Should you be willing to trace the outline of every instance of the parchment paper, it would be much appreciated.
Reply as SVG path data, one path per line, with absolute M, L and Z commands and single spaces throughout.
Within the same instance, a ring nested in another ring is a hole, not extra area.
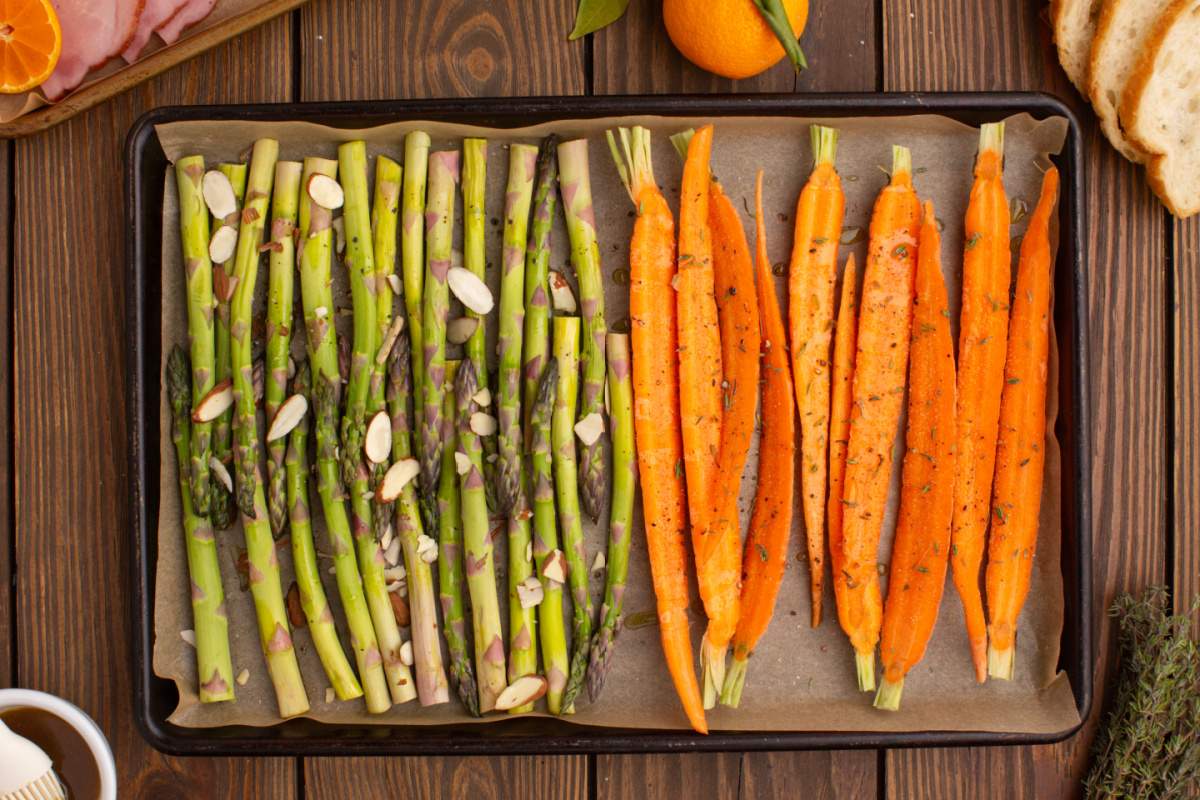
M 131 65 L 116 56 L 103 65 L 89 72 L 82 83 L 58 101 L 49 101 L 38 88 L 17 95 L 0 95 L 0 123 L 7 123 L 54 102 L 60 102 L 75 93 Z M 184 29 L 176 44 L 205 31 L 218 26 L 262 4 L 263 0 L 216 0 L 214 7 L 205 18 Z M 156 52 L 172 45 L 167 45 L 157 35 L 153 35 L 139 57 L 139 61 Z
M 709 711 L 712 729 L 774 731 L 843 730 L 872 731 L 966 730 L 1045 733 L 1069 728 L 1079 721 L 1066 674 L 1055 672 L 1063 621 L 1063 582 L 1060 567 L 1060 453 L 1052 431 L 1057 409 L 1057 356 L 1051 355 L 1048 404 L 1050 421 L 1039 542 L 1029 598 L 1020 619 L 1015 680 L 974 684 L 960 602 L 948 580 L 939 621 L 925 657 L 909 674 L 900 713 L 873 710 L 870 695 L 856 692 L 852 651 L 838 624 L 828 578 L 822 626 L 811 630 L 803 524 L 797 507 L 788 567 L 772 624 L 753 655 L 741 708 Z M 339 130 L 306 123 L 186 122 L 160 126 L 158 133 L 169 159 L 200 152 L 210 163 L 239 158 L 257 136 L 273 136 L 281 142 L 281 158 L 334 157 L 337 142 L 364 137 L 371 153 L 402 157 L 402 135 L 416 127 L 431 132 L 435 148 L 457 147 L 463 135 L 489 137 L 488 238 L 489 280 L 497 285 L 507 141 L 534 141 L 552 129 L 565 137 L 587 135 L 610 326 L 627 326 L 627 290 L 614 276 L 627 276 L 627 248 L 634 213 L 603 143 L 603 130 L 616 124 L 646 124 L 653 130 L 655 171 L 669 201 L 677 207 L 681 166 L 666 135 L 707 121 L 699 119 L 629 118 L 571 121 L 516 130 L 483 129 L 430 122 L 399 123 L 363 131 Z M 160 492 L 154 672 L 177 683 L 181 700 L 170 721 L 188 727 L 274 724 L 279 720 L 254 629 L 254 613 L 249 594 L 239 589 L 233 561 L 243 541 L 239 527 L 220 535 L 235 671 L 249 669 L 249 683 L 237 687 L 237 703 L 202 705 L 197 701 L 194 654 L 179 632 L 192 626 L 168 410 L 165 399 L 160 403 Z M 922 198 L 932 199 L 943 224 L 943 262 L 956 320 L 964 217 L 978 130 L 939 116 L 829 119 L 841 132 L 837 159 L 847 196 L 842 258 L 851 252 L 864 264 L 868 220 L 876 193 L 886 183 L 892 142 L 912 147 L 916 187 Z M 808 125 L 819 120 L 792 118 L 728 118 L 717 121 L 712 167 L 752 232 L 753 178 L 759 166 L 766 170 L 764 190 L 770 257 L 781 273 L 791 247 L 794 204 L 811 166 Z M 585 725 L 665 729 L 687 727 L 661 656 L 638 500 L 623 629 L 602 698 L 593 706 L 582 697 L 573 721 Z M 325 703 L 326 680 L 305 630 L 295 635 L 314 719 L 332 723 L 421 725 L 472 722 L 456 702 L 424 709 L 413 702 L 379 716 L 367 715 L 361 701 Z M 1062 118 L 1037 122 L 1023 114 L 1007 121 L 1005 182 L 1014 207 L 1035 205 L 1044 155 L 1060 151 L 1068 127 Z M 162 341 L 164 358 L 170 344 L 187 342 L 173 171 L 164 180 Z M 878 559 L 888 561 L 898 495 L 903 436 L 897 434 L 891 498 Z M 747 466 L 741 501 L 744 528 L 752 504 L 757 444 Z M 553 267 L 567 265 L 567 239 L 560 219 L 555 231 Z M 605 545 L 604 528 L 587 528 L 588 564 Z M 693 588 L 692 635 L 697 649 L 706 619 Z M 1014 258 L 1028 216 L 1014 212 Z M 320 513 L 314 515 L 318 549 L 326 549 Z M 330 600 L 338 606 L 332 575 L 322 574 Z M 281 552 L 286 584 L 291 583 L 290 551 Z M 592 575 L 593 598 L 601 596 L 603 575 Z M 501 535 L 496 565 L 505 565 Z M 776 289 L 786 303 L 782 277 Z

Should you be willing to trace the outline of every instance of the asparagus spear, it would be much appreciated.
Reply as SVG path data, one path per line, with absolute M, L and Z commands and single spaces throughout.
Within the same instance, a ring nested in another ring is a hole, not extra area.
M 402 276 L 410 352 L 415 356 L 412 360 L 413 385 L 417 389 L 413 394 L 413 419 L 418 425 L 423 418 L 422 409 L 424 379 L 422 307 L 424 272 L 424 225 L 428 160 L 430 137 L 422 131 L 412 131 L 405 137 L 405 160 L 403 174 L 401 250 Z M 415 445 L 419 457 L 421 441 L 418 436 Z
M 588 568 L 585 557 L 577 478 L 577 466 L 574 428 L 579 371 L 580 318 L 559 316 L 553 319 L 553 348 L 558 370 L 557 390 L 552 423 L 553 464 L 558 515 L 562 533 L 573 606 L 572 654 L 570 671 L 562 702 L 564 713 L 572 713 L 574 700 L 583 686 L 588 664 L 593 608 L 588 588 Z
M 215 382 L 212 267 L 208 252 L 209 236 L 208 216 L 201 189 L 205 169 L 203 156 L 189 156 L 176 161 L 176 179 L 179 204 L 180 236 L 187 281 L 187 299 L 192 382 L 192 406 L 196 405 L 213 389 Z M 191 464 L 188 472 L 192 499 L 197 515 L 206 516 L 210 513 L 210 467 L 212 422 L 196 422 L 190 438 Z
M 532 404 L 529 424 L 531 475 L 533 486 L 533 523 L 535 533 L 533 551 L 544 594 L 542 602 L 538 607 L 539 629 L 543 663 L 548 684 L 547 705 L 551 713 L 560 714 L 563 708 L 562 698 L 568 675 L 569 667 L 565 630 L 562 582 L 546 577 L 544 570 L 548 558 L 563 558 L 558 549 L 555 492 L 552 470 L 551 432 L 558 377 L 557 360 L 550 359 L 541 372 L 539 386 Z
M 286 395 L 292 324 L 295 258 L 294 233 L 296 226 L 302 164 L 294 161 L 281 161 L 276 164 L 269 256 L 269 275 L 263 396 L 265 417 L 269 427 Z M 268 478 L 268 508 L 273 534 L 279 538 L 287 525 L 289 500 L 287 493 L 285 463 L 287 442 L 282 438 L 268 444 L 267 474 Z
M 376 300 L 373 290 L 375 270 L 369 220 L 365 142 L 355 141 L 339 145 L 339 169 L 344 195 L 344 222 L 347 245 L 345 263 L 349 274 L 354 315 L 354 341 L 341 430 L 341 462 L 343 482 L 350 487 L 352 527 L 364 591 L 382 656 L 392 702 L 399 704 L 413 699 L 416 694 L 411 672 L 401 659 L 402 639 L 386 585 L 383 554 L 373 531 L 369 473 L 364 452 L 366 413 L 376 351 Z
M 557 136 L 551 134 L 542 141 L 538 154 L 536 183 L 525 263 L 524 294 L 525 301 L 523 343 L 523 419 L 527 447 L 530 439 L 529 419 L 549 356 L 549 319 L 550 315 L 548 273 L 551 245 L 550 237 L 557 203 Z
M 196 514 L 193 509 L 188 475 L 191 444 L 191 382 L 188 359 L 182 348 L 175 346 L 168 357 L 165 379 L 173 423 L 172 436 L 178 462 L 180 495 L 189 573 L 192 587 L 191 597 L 195 638 L 199 698 L 205 703 L 233 700 L 232 666 L 228 640 L 228 620 L 225 613 L 224 596 L 213 529 L 205 518 Z
M 216 302 L 215 333 L 215 382 L 220 383 L 231 378 L 229 322 L 229 304 L 232 294 L 232 273 L 234 260 L 232 256 L 224 262 L 213 265 L 213 291 Z M 247 166 L 239 163 L 220 163 L 217 169 L 229 179 L 234 192 L 235 210 L 223 219 L 212 217 L 210 227 L 213 234 L 221 227 L 227 226 L 237 230 L 245 190 Z M 213 456 L 228 468 L 232 465 L 232 409 L 222 412 L 213 425 Z M 212 484 L 211 517 L 214 527 L 224 530 L 232 524 L 235 514 L 232 494 L 219 481 Z
M 616 637 L 620 629 L 623 596 L 627 579 L 635 488 L 636 460 L 635 461 L 629 335 L 609 333 L 606 344 L 606 356 L 608 363 L 608 390 L 613 447 L 613 494 L 611 506 L 605 595 L 601 610 L 601 627 L 592 640 L 590 662 L 587 675 L 589 699 L 594 703 L 600 695 L 613 653 Z
M 455 460 L 463 466 L 458 466 L 463 529 L 465 571 L 471 603 L 480 711 L 485 713 L 493 709 L 497 698 L 506 687 L 504 644 L 495 579 L 493 544 L 491 540 L 483 477 L 483 459 L 478 435 L 472 427 L 471 419 L 477 408 L 474 397 L 479 387 L 473 365 L 464 359 L 456 375 L 455 389 L 458 417 L 458 441 Z
M 385 408 L 385 382 L 388 370 L 388 357 L 381 352 L 387 344 L 388 334 L 393 322 L 393 309 L 395 294 L 392 283 L 396 262 L 397 223 L 402 173 L 401 167 L 390 158 L 381 155 L 377 157 L 371 223 L 376 271 L 373 284 L 376 300 L 376 341 L 377 347 L 368 403 L 368 416 Z M 382 539 L 391 528 L 391 509 L 381 503 L 376 492 L 373 516 L 376 536 Z M 377 486 L 388 468 L 388 463 L 382 462 L 374 466 L 372 485 Z
M 437 496 L 439 535 L 438 582 L 445 634 L 450 660 L 450 673 L 461 701 L 471 715 L 480 715 L 476 681 L 465 629 L 465 605 L 463 595 L 462 524 L 460 499 L 454 454 L 457 450 L 456 397 L 452 390 L 460 362 L 448 359 L 445 363 L 447 385 L 451 390 L 444 392 L 443 420 L 445 424 L 442 439 L 444 449 Z
M 560 144 L 558 148 L 560 180 L 571 248 L 571 261 L 578 278 L 583 319 L 582 363 L 582 389 L 579 412 L 580 419 L 596 414 L 604 418 L 603 393 L 606 368 L 604 350 L 607 330 L 604 313 L 604 292 L 589 176 L 587 139 L 579 139 Z M 592 520 L 598 519 L 609 490 L 608 472 L 606 466 L 606 435 L 603 431 L 595 443 L 585 446 L 580 467 L 580 494 L 584 509 Z
M 418 699 L 422 707 L 448 702 L 447 679 L 442 660 L 432 567 L 425 559 L 421 546 L 426 538 L 420 516 L 414 487 L 411 482 L 404 486 L 396 502 L 395 514 L 397 534 L 400 538 L 406 567 Z M 411 393 L 411 357 L 408 340 L 402 336 L 397 338 L 391 350 L 388 367 L 388 402 L 392 423 L 392 457 L 394 462 L 411 461 L 410 419 L 408 406 Z
M 234 274 L 235 288 L 231 303 L 231 358 L 234 400 L 234 458 L 237 477 L 237 494 L 246 544 L 250 587 L 255 606 L 261 643 L 275 690 L 281 716 L 285 718 L 306 712 L 309 707 L 289 629 L 280 578 L 279 564 L 267 514 L 261 475 L 251 345 L 252 306 L 271 184 L 278 152 L 278 141 L 265 138 L 255 142 L 249 170 L 246 202 L 238 237 Z
M 455 151 L 440 151 L 430 154 L 428 176 L 428 210 L 425 216 L 427 245 L 425 255 L 424 292 L 422 299 L 422 344 L 423 374 L 420 460 L 421 464 L 421 487 L 426 509 L 432 508 L 438 482 L 442 458 L 442 412 L 445 370 L 445 339 L 449 302 L 447 277 L 451 264 L 452 234 L 454 223 L 454 188 L 458 178 L 459 153 Z
M 301 604 L 314 645 L 326 674 L 339 700 L 349 700 L 362 696 L 363 690 L 343 651 L 334 620 L 319 574 L 317 556 L 312 531 L 308 487 L 308 448 L 309 420 L 307 416 L 291 431 L 285 461 L 287 507 L 290 523 L 290 536 L 294 568 Z M 293 384 L 293 392 L 306 396 L 310 395 L 311 373 L 308 361 L 298 367 Z
M 338 463 L 337 413 L 340 384 L 337 336 L 332 319 L 333 298 L 331 284 L 332 242 L 332 213 L 312 202 L 307 192 L 302 192 L 299 211 L 301 252 L 299 258 L 302 300 L 312 378 L 312 398 L 315 423 L 317 486 L 328 531 L 339 594 L 346 616 L 356 663 L 369 713 L 381 713 L 390 709 L 391 703 L 381 656 L 357 564 Z M 309 157 L 304 163 L 303 186 L 316 174 L 337 177 L 337 161 Z
M 508 582 L 510 649 L 507 678 L 511 681 L 537 672 L 536 609 L 522 605 L 517 587 L 533 576 L 530 512 L 522 465 L 521 413 L 520 405 L 524 303 L 524 266 L 526 237 L 537 153 L 536 147 L 514 143 L 509 150 L 509 171 L 506 200 L 499 316 L 499 464 L 497 492 L 500 507 L 508 512 Z M 512 709 L 515 714 L 532 710 L 532 704 Z
M 346 243 L 344 262 L 348 275 L 352 298 L 354 327 L 353 346 L 341 431 L 342 443 L 342 480 L 348 487 L 356 484 L 363 455 L 368 397 L 374 372 L 373 363 L 377 342 L 376 331 L 377 305 L 375 287 L 375 264 L 370 224 L 365 141 L 351 141 L 338 146 L 340 180 L 344 193 L 343 219 Z M 370 529 L 370 519 L 363 519 L 366 529 Z

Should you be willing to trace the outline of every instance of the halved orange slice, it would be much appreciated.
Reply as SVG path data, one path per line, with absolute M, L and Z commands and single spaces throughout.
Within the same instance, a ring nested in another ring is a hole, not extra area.
M 50 0 L 0 0 L 0 93 L 13 94 L 24 92 L 41 84 L 53 73 L 61 52 L 62 36 L 58 18 Z

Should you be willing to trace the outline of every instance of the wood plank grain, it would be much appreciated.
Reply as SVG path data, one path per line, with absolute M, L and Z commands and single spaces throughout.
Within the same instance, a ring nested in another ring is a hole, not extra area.
M 1176 611 L 1187 611 L 1196 597 L 1200 595 L 1200 395 L 1197 390 L 1200 385 L 1200 216 L 1187 220 L 1173 220 L 1174 332 L 1174 423 L 1173 438 L 1175 497 L 1173 528 L 1174 568 L 1173 582 Z M 1194 616 L 1193 628 L 1200 631 L 1200 612 Z
M 123 207 L 123 138 L 135 118 L 146 109 L 160 104 L 290 99 L 290 27 L 280 19 L 45 133 L 15 143 L 14 295 L 15 529 L 18 564 L 17 611 L 18 683 L 63 696 L 93 716 L 111 740 L 124 797 L 292 797 L 296 790 L 292 759 L 175 759 L 153 752 L 135 729 L 131 709 L 130 626 L 125 588 L 131 584 L 125 481 L 128 433 L 125 423 L 124 285 L 126 278 Z
M 1121 159 L 1102 139 L 1089 113 L 1085 110 L 1085 197 L 1088 227 L 1085 258 L 1089 276 L 1091 397 L 1093 421 L 1094 621 L 1097 636 L 1096 709 L 1100 708 L 1114 641 L 1104 611 L 1117 591 L 1134 590 L 1164 579 L 1166 476 L 1165 402 L 1167 388 L 1164 383 L 1166 286 L 1163 279 L 1165 244 L 1161 212 L 1137 168 Z M 1067 91 L 1040 14 L 1044 4 L 985 0 L 884 0 L 884 84 L 890 90 L 1061 89 L 1073 103 L 1078 98 Z M 1034 748 L 891 751 L 887 758 L 887 793 L 896 798 L 1002 797 L 1007 798 L 1070 797 L 1077 793 L 1098 713 L 1094 713 L 1083 734 L 1061 745 Z
M 695 754 L 657 756 L 597 757 L 597 800 L 615 800 L 619 798 L 769 798 L 802 797 L 822 800 L 855 799 L 874 796 L 877 786 L 875 751 L 817 751 L 813 752 Z
M 11 233 L 10 226 L 11 201 L 10 178 L 11 145 L 0 146 L 0 688 L 11 687 L 14 657 L 12 624 L 14 608 L 11 555 L 13 546 L 12 467 L 13 430 L 12 399 L 13 374 L 11 341 L 12 281 L 11 256 L 9 245 Z
M 583 42 L 567 43 L 574 5 L 570 0 L 543 0 L 534 8 L 522 0 L 431 0 L 359 2 L 355 0 L 331 0 L 309 4 L 301 10 L 301 97 L 305 100 L 329 100 L 461 96 L 515 96 L 533 94 L 582 94 L 586 87 Z
M 469 798 L 476 800 L 503 800 L 507 798 L 571 800 L 586 800 L 588 792 L 588 756 L 550 756 L 438 758 L 369 758 L 305 759 L 305 797 L 314 800 L 352 796 L 364 800 L 401 797 L 428 798 L 436 797 Z
M 597 94 L 719 92 L 854 91 L 873 90 L 876 79 L 876 3 L 871 0 L 846 0 L 838 3 L 819 3 L 811 5 L 810 18 L 801 39 L 810 67 L 797 77 L 786 59 L 758 76 L 738 81 L 717 77 L 691 64 L 672 46 L 662 21 L 661 2 L 633 2 L 622 19 L 594 35 L 594 90 Z

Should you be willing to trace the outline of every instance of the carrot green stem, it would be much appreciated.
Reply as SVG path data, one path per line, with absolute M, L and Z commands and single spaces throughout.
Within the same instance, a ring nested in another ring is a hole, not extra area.
M 873 703 L 874 707 L 881 710 L 898 711 L 904 684 L 904 677 L 893 683 L 884 677 L 880 685 Z

